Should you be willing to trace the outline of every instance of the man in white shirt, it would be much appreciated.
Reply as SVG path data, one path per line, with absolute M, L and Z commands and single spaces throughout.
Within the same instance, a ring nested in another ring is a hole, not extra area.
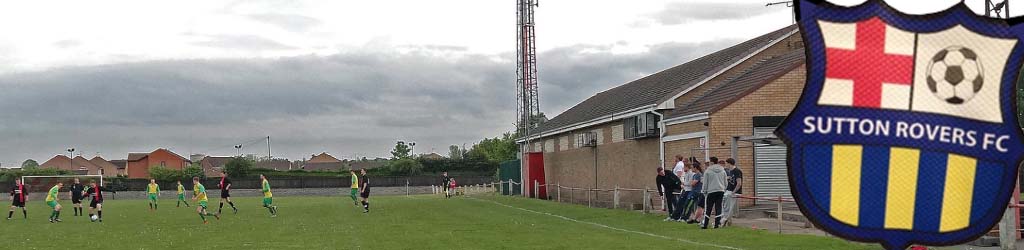
M 679 197 L 686 197 L 685 193 L 691 191 L 692 187 L 690 181 L 690 177 L 693 173 L 690 173 L 690 169 L 684 164 L 685 160 L 681 155 L 676 155 L 677 162 L 673 170 L 674 173 L 679 177 L 682 182 L 683 190 L 683 194 Z
M 683 161 L 683 156 L 677 154 L 676 157 L 677 161 L 672 170 L 673 174 L 686 185 L 686 179 L 684 179 L 685 173 L 684 167 L 685 165 Z M 675 196 L 676 200 L 665 200 L 665 202 L 669 202 L 674 204 L 678 202 L 678 198 L 685 197 L 685 191 Z
M 685 168 L 684 160 L 683 156 L 679 155 L 674 156 L 677 160 L 677 161 L 673 169 L 673 173 L 682 180 L 684 177 L 684 166 Z

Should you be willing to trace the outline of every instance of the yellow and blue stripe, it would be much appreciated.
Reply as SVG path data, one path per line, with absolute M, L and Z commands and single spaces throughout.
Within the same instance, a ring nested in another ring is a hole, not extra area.
M 961 155 L 908 148 L 877 146 L 849 145 L 811 145 L 804 149 L 805 180 L 815 204 L 837 221 L 855 227 L 873 229 L 906 230 L 943 233 L 964 229 L 974 221 L 979 220 L 992 205 L 1003 173 L 1002 165 Z

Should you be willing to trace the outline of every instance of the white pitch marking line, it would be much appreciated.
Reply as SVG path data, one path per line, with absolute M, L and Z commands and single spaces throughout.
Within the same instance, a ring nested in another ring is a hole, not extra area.
M 469 197 L 469 199 L 493 203 L 502 206 L 532 213 L 550 216 L 573 222 L 581 223 L 618 231 L 643 235 L 659 238 L 670 240 L 675 240 L 681 242 L 697 245 L 707 246 L 735 250 L 743 250 L 745 249 L 719 245 L 709 243 L 705 243 L 676 238 L 644 232 L 624 229 L 610 226 L 593 222 L 581 221 L 563 216 L 549 213 L 536 211 L 528 209 L 513 206 L 494 201 L 477 199 L 479 198 Z

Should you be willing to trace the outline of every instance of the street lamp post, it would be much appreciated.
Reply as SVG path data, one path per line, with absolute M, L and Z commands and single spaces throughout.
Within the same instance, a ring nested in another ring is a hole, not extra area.
M 67 150 L 69 153 L 69 169 L 74 170 L 73 164 L 74 154 L 75 148 L 71 147 L 73 148 L 68 148 Z
M 242 144 L 239 144 L 234 146 L 236 149 L 236 156 L 241 156 L 241 155 L 240 151 L 243 146 Z
M 409 143 L 411 147 L 411 156 L 414 156 L 412 157 L 416 158 L 415 149 L 416 142 L 415 144 L 415 142 L 411 142 Z

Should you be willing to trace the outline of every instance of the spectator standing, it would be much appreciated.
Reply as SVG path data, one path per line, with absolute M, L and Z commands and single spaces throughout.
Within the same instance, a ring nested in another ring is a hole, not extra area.
M 737 208 L 737 196 L 742 195 L 742 180 L 743 176 L 742 171 L 735 165 L 736 161 L 732 158 L 727 158 L 725 167 L 728 172 L 728 177 L 726 191 L 724 197 L 724 205 L 722 219 L 722 224 L 727 224 L 731 216 Z
M 685 160 L 683 156 L 679 155 L 676 155 L 675 157 L 677 161 L 673 169 L 673 173 L 680 179 L 686 179 L 684 178 L 685 172 L 685 163 L 684 165 Z
M 681 182 L 677 176 L 673 173 L 660 167 L 657 168 L 658 174 L 656 179 L 659 195 L 664 199 L 668 214 L 670 215 L 674 212 L 675 192 L 678 192 L 681 188 Z M 671 217 L 667 217 L 665 221 L 671 220 Z
M 684 221 L 682 216 L 683 216 L 685 212 L 691 209 L 692 201 L 690 201 L 692 194 L 692 184 L 690 180 L 692 179 L 693 172 L 691 169 L 690 165 L 684 165 L 684 170 L 682 173 L 681 181 L 683 190 L 677 198 L 677 201 L 675 205 L 675 210 L 673 214 L 671 214 L 671 219 L 678 221 Z
M 684 214 L 682 218 L 686 218 L 688 224 L 696 223 L 698 219 L 702 216 L 704 205 L 704 196 L 702 193 L 702 180 L 704 171 L 702 165 L 695 159 L 693 159 L 693 164 L 691 169 L 693 173 L 690 178 L 690 180 L 692 187 L 689 200 L 688 209 Z
M 705 172 L 702 190 L 706 195 L 705 215 L 701 224 L 701 228 L 706 229 L 710 222 L 710 218 L 714 216 L 714 228 L 720 228 L 722 209 L 722 202 L 726 186 L 727 173 L 721 165 L 716 157 L 711 157 L 710 159 L 712 164 Z

